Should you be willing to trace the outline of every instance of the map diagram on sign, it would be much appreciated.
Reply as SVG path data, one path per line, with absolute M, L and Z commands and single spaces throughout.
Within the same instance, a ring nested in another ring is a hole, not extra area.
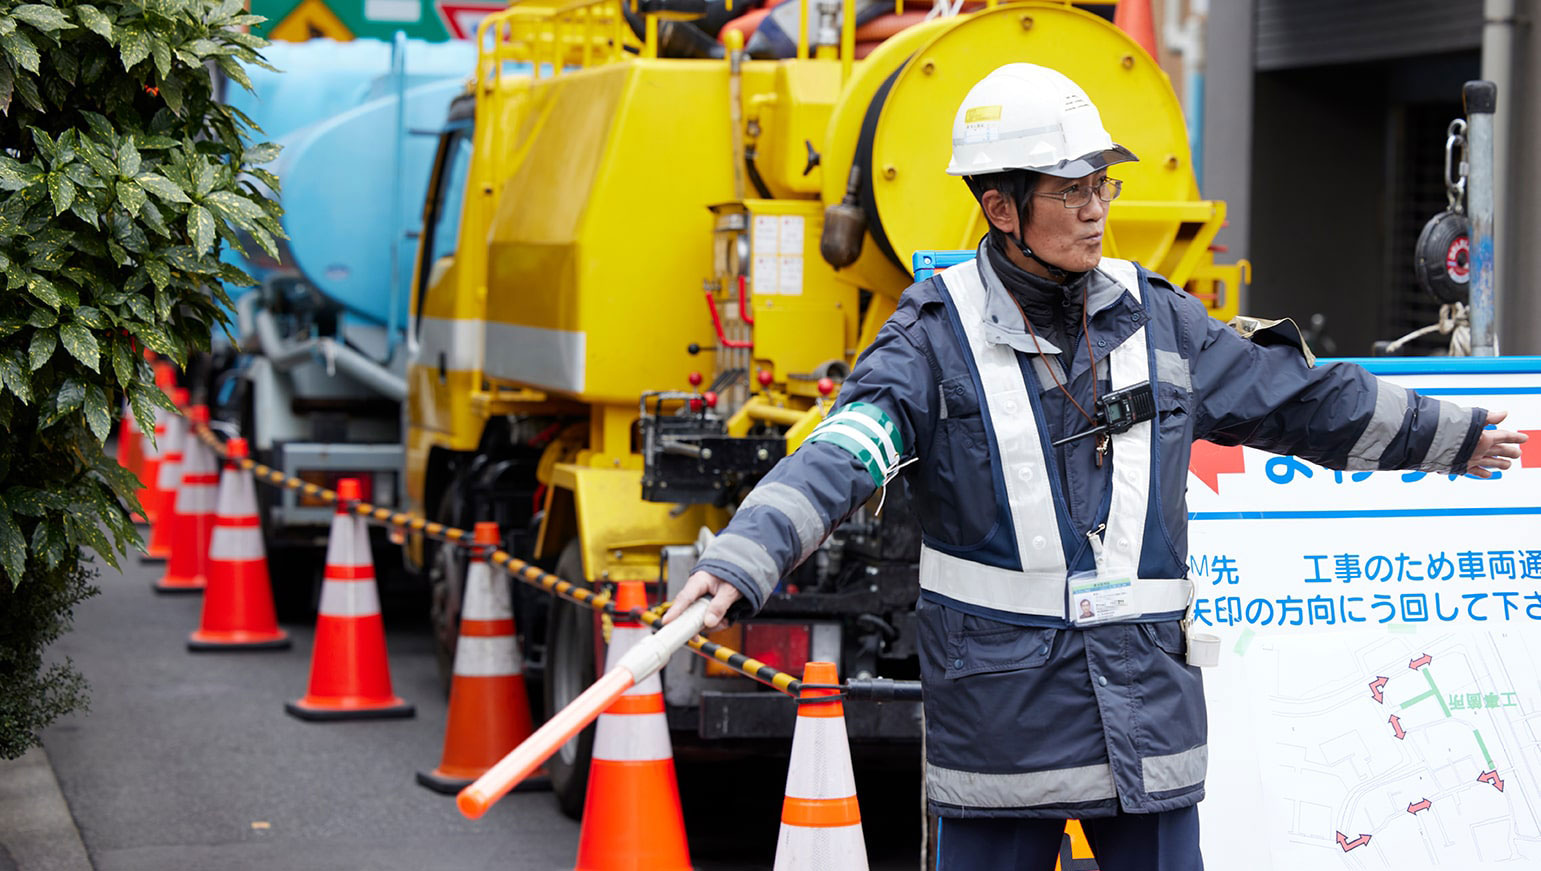
M 1541 636 L 1534 632 L 1438 633 L 1432 629 L 1416 631 L 1367 630 L 1326 636 L 1282 635 L 1236 639 L 1246 654 L 1226 664 L 1244 677 L 1265 707 L 1252 711 L 1253 736 L 1267 817 L 1257 826 L 1269 834 L 1272 868 L 1541 868 L 1541 831 L 1537 827 L 1541 755 L 1534 704 L 1541 690 L 1535 676 L 1541 673 Z M 1211 735 L 1212 743 L 1224 743 L 1242 736 Z

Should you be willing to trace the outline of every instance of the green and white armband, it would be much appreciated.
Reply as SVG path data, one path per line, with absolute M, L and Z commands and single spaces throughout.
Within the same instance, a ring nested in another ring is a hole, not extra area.
M 903 442 L 900 432 L 889 416 L 878 406 L 864 402 L 853 402 L 828 417 L 811 433 L 804 443 L 828 442 L 850 453 L 867 468 L 877 487 L 884 487 L 898 471 L 903 450 Z

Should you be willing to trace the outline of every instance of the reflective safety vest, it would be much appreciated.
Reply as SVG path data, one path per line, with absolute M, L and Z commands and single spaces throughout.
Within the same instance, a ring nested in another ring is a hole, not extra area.
M 986 335 L 983 315 L 986 293 L 977 259 L 942 271 L 943 296 L 955 331 L 970 353 L 972 375 L 989 431 L 997 494 L 996 546 L 956 549 L 928 540 L 922 547 L 918 576 L 922 589 L 970 605 L 1042 619 L 1047 626 L 1074 623 L 1066 555 L 1082 545 L 1066 519 L 1059 477 L 1045 460 L 1050 454 L 1047 430 L 1038 423 L 1041 411 L 1038 395 L 1029 389 L 1023 357 L 1008 344 L 992 342 Z M 1184 614 L 1191 599 L 1192 582 L 1182 578 L 1137 576 L 1147 532 L 1158 445 L 1153 443 L 1153 421 L 1145 421 L 1111 437 L 1112 488 L 1105 534 L 1088 533 L 1100 576 L 1132 578 L 1133 613 L 1119 618 L 1124 622 L 1172 619 Z M 1147 321 L 1108 354 L 1112 390 L 1156 382 L 1155 358 L 1146 339 Z M 1129 261 L 1104 258 L 1098 267 L 1143 305 L 1137 268 Z

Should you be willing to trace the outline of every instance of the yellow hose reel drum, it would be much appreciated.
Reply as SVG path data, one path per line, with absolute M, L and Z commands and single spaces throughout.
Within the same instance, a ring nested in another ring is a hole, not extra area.
M 1161 210 L 1130 208 L 1128 218 L 1120 219 L 1121 204 L 1186 202 L 1198 199 L 1182 111 L 1164 72 L 1139 45 L 1106 20 L 1063 4 L 1014 4 L 901 33 L 870 56 L 831 113 L 822 197 L 830 205 L 842 201 L 853 162 L 862 173 L 861 203 L 868 227 L 859 259 L 839 272 L 843 279 L 874 290 L 907 286 L 914 251 L 975 247 L 987 227 L 963 180 L 945 174 L 950 155 L 953 116 L 970 87 L 992 70 L 1007 63 L 1029 62 L 1059 70 L 1081 86 L 1095 103 L 1114 141 L 1131 149 L 1141 160 L 1112 167 L 1111 174 L 1124 181 L 1122 198 L 1111 207 L 1105 253 L 1155 266 L 1170 248 L 1180 227 L 1177 218 L 1158 217 Z

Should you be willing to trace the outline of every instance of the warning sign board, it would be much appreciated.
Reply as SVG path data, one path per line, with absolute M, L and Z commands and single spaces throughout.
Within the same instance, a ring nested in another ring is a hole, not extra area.
M 447 31 L 456 39 L 474 39 L 479 23 L 489 15 L 507 8 L 507 4 L 491 3 L 442 2 L 436 3 L 440 16 Z
M 1195 623 L 1222 638 L 1222 663 L 1204 673 L 1210 713 L 1208 800 L 1201 805 L 1205 858 L 1211 867 L 1285 871 L 1311 867 L 1378 869 L 1541 867 L 1541 750 L 1534 723 L 1541 706 L 1541 358 L 1361 360 L 1385 380 L 1461 404 L 1510 411 L 1504 427 L 1531 433 L 1519 464 L 1489 480 L 1422 472 L 1340 472 L 1250 449 L 1197 444 L 1189 471 L 1190 575 L 1196 583 Z

